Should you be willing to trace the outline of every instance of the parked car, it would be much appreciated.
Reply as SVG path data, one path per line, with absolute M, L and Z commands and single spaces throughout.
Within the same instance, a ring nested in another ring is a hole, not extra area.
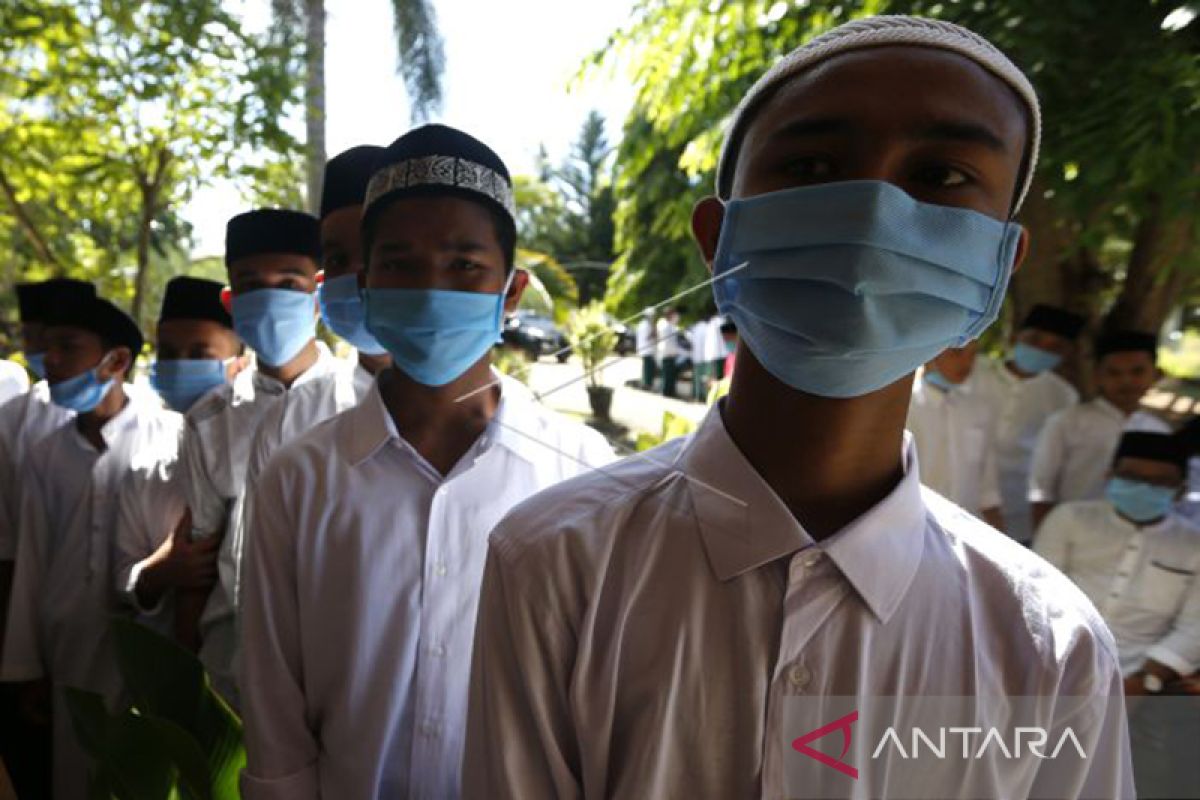
M 635 331 L 621 321 L 610 315 L 605 315 L 610 327 L 617 333 L 618 337 L 616 348 L 617 355 L 625 356 L 632 355 L 636 350 L 636 340 Z
M 536 361 L 540 356 L 554 354 L 560 363 L 565 362 L 570 356 L 569 344 L 566 336 L 549 317 L 527 310 L 519 310 L 507 319 L 501 333 L 502 341 L 523 350 L 531 360 Z

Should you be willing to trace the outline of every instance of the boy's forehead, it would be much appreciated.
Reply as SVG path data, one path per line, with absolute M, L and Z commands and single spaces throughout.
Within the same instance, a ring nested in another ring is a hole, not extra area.
M 779 135 L 795 123 L 812 120 L 831 128 L 888 127 L 904 134 L 904 127 L 934 122 L 974 126 L 995 138 L 1003 147 L 1018 155 L 1028 146 L 1029 118 L 1022 102 L 1008 85 L 973 61 L 955 52 L 919 46 L 889 45 L 837 54 L 785 80 L 753 113 L 747 124 L 738 162 L 764 138 Z

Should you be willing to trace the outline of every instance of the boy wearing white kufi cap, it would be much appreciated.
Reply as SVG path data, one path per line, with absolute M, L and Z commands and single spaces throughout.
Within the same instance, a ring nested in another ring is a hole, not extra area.
M 712 271 L 718 308 L 738 327 L 739 346 L 730 392 L 692 436 L 550 489 L 516 508 L 493 532 L 480 605 L 464 773 L 464 796 L 471 798 L 798 797 L 1133 797 L 1118 661 L 1112 639 L 1091 604 L 1069 581 L 1030 552 L 920 485 L 918 458 L 903 428 L 915 370 L 942 350 L 973 341 L 999 313 L 1009 278 L 1028 250 L 1028 235 L 1011 220 L 1027 190 L 1041 131 L 1036 95 L 1021 72 L 989 42 L 955 25 L 906 17 L 877 17 L 843 25 L 788 55 L 751 90 L 733 117 L 722 154 L 717 196 L 703 199 L 693 213 L 693 232 Z M 1069 725 L 1086 757 L 1039 758 L 1026 748 L 1010 759 L 909 759 L 875 747 L 890 725 L 910 742 L 912 726 L 994 726 L 1012 751 L 1013 724 L 1048 732 L 1050 754 Z M 887 698 L 968 698 L 922 720 L 902 713 Z

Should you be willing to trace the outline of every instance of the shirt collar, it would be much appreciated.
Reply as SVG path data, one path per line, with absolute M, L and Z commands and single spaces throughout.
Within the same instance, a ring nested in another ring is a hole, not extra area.
M 1095 408 L 1105 415 L 1121 421 L 1126 420 L 1126 415 L 1114 405 L 1101 396 L 1097 396 L 1092 402 Z
M 541 425 L 541 408 L 531 392 L 521 383 L 493 369 L 492 375 L 500 387 L 501 394 L 497 410 L 483 433 L 484 441 L 478 443 L 477 453 L 481 454 L 494 443 L 533 463 L 546 457 L 550 450 Z M 351 464 L 357 465 L 367 460 L 391 439 L 402 440 L 386 407 L 377 380 L 361 403 L 348 413 L 351 426 L 348 455 Z
M 112 448 L 117 440 L 126 431 L 137 423 L 136 407 L 140 401 L 137 397 L 132 396 L 126 391 L 127 401 L 120 411 L 100 428 L 100 434 L 105 443 L 107 448 Z M 128 390 L 128 383 L 124 388 Z
M 1121 516 L 1111 503 L 1107 503 L 1107 513 L 1110 520 L 1114 525 L 1132 535 L 1140 534 L 1147 535 L 1155 535 L 1166 531 L 1175 524 L 1175 516 L 1173 512 L 1169 512 L 1160 520 L 1151 525 L 1139 526 Z
M 885 623 L 895 611 L 911 583 L 923 554 L 927 513 L 921 494 L 916 452 L 907 433 L 904 446 L 904 477 L 886 498 L 843 529 L 821 543 L 816 544 L 729 437 L 718 406 L 714 406 L 681 451 L 678 464 L 687 479 L 699 529 L 713 572 L 723 582 L 810 546 L 826 553 L 877 617 Z
M 251 381 L 254 389 L 267 394 L 279 395 L 329 373 L 337 367 L 337 360 L 324 342 L 318 339 L 315 343 L 317 348 L 318 354 L 317 360 L 306 370 L 294 380 L 290 387 L 285 385 L 280 381 L 262 372 L 257 366 L 257 360 L 251 369 L 252 375 Z

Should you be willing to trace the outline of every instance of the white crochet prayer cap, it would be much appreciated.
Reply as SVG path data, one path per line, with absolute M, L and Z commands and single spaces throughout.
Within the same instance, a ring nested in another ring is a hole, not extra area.
M 1029 110 L 1031 125 L 1028 157 L 1022 184 L 1013 210 L 1018 210 L 1028 193 L 1038 156 L 1041 134 L 1040 108 L 1034 88 L 1022 71 L 1003 53 L 984 38 L 958 25 L 944 21 L 901 15 L 882 15 L 855 20 L 837 27 L 799 47 L 780 60 L 754 84 L 735 111 L 722 148 L 717 175 L 717 194 L 723 199 L 728 199 L 732 190 L 733 174 L 745 129 L 758 107 L 781 85 L 799 73 L 836 55 L 869 48 L 892 45 L 924 47 L 950 51 L 966 57 L 999 78 L 1015 91 Z

